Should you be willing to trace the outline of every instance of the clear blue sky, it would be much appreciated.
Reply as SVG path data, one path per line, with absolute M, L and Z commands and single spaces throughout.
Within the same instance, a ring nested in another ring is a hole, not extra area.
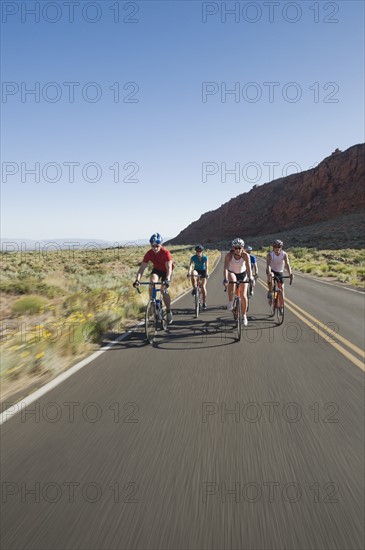
M 27 2 L 2 1 L 2 236 L 10 238 L 98 238 L 116 241 L 140 239 L 158 231 L 165 237 L 172 237 L 206 211 L 213 210 L 231 198 L 283 174 L 312 167 L 338 147 L 342 150 L 364 141 L 364 5 L 362 1 L 313 2 L 246 2 L 154 1 L 120 2 L 116 0 L 65 2 Z M 225 168 L 239 170 L 238 174 L 223 174 Z M 224 94 L 224 90 L 236 89 L 236 94 Z M 115 170 L 118 162 L 120 170 L 119 181 Z M 36 167 L 36 175 L 26 171 Z M 236 8 L 233 14 L 224 12 Z

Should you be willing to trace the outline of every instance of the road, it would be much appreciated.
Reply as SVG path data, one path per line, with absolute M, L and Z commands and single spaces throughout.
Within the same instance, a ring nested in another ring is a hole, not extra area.
M 286 284 L 287 308 L 284 324 L 278 328 L 269 316 L 265 288 L 258 284 L 249 308 L 249 324 L 240 343 L 235 341 L 231 315 L 225 308 L 226 298 L 221 284 L 223 268 L 220 264 L 208 281 L 208 308 L 197 321 L 192 314 L 193 301 L 190 293 L 174 303 L 174 322 L 167 334 L 162 334 L 155 347 L 146 344 L 141 328 L 2 425 L 2 498 L 1 547 L 5 549 L 97 549 L 194 549 L 279 550 L 363 549 L 364 543 L 364 382 L 360 351 L 364 333 L 364 295 L 298 276 L 291 287 Z

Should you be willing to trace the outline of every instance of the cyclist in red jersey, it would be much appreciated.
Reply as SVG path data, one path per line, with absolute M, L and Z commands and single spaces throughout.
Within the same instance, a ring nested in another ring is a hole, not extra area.
M 138 287 L 140 283 L 140 280 L 149 262 L 152 262 L 153 266 L 150 279 L 151 282 L 157 282 L 161 279 L 165 286 L 166 291 L 170 284 L 173 268 L 172 256 L 169 250 L 163 247 L 162 246 L 163 239 L 159 233 L 156 233 L 151 236 L 150 240 L 151 248 L 145 255 L 136 276 L 136 280 L 133 284 L 134 287 Z M 166 307 L 168 324 L 172 324 L 171 301 L 168 292 L 162 292 L 162 297 Z M 152 290 L 150 287 L 150 297 Z

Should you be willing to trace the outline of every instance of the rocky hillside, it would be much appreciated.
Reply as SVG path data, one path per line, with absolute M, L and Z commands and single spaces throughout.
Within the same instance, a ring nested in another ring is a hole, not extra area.
M 356 237 L 357 246 L 364 242 L 364 227 L 362 223 L 365 206 L 364 182 L 365 178 L 365 144 L 358 144 L 342 152 L 337 150 L 312 169 L 285 177 L 254 188 L 250 191 L 234 198 L 217 209 L 203 214 L 200 219 L 192 223 L 169 242 L 175 244 L 188 244 L 197 241 L 205 243 L 217 243 L 239 236 L 245 239 L 279 234 L 302 233 L 305 238 L 306 232 L 310 233 L 312 227 L 317 227 L 325 222 L 324 227 L 337 227 L 336 220 L 342 228 L 344 240 L 349 241 Z M 351 224 L 347 229 L 346 220 L 359 220 L 356 224 Z M 333 240 L 333 235 L 322 235 Z

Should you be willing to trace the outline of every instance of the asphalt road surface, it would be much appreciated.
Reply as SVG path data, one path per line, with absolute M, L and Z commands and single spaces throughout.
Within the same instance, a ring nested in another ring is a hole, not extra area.
M 169 331 L 161 334 L 154 348 L 146 343 L 142 327 L 2 425 L 2 486 L 1 547 L 5 549 L 90 549 L 197 549 L 361 550 L 364 545 L 364 385 L 361 351 L 364 333 L 364 294 L 297 276 L 292 287 L 286 284 L 287 307 L 283 326 L 277 326 L 269 316 L 265 287 L 259 281 L 250 304 L 249 324 L 240 341 L 236 343 L 231 313 L 225 309 L 227 297 L 222 288 L 223 269 L 220 264 L 208 281 L 208 310 L 194 320 L 192 295 L 186 295 L 174 304 L 174 321 Z

